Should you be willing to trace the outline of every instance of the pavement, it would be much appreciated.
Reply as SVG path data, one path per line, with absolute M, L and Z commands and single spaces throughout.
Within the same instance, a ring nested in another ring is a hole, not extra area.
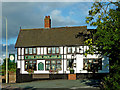
M 100 90 L 100 82 L 102 81 L 98 80 L 89 79 L 91 80 L 84 79 L 82 80 L 66 80 L 60 79 L 58 80 L 42 80 L 29 82 L 21 83 L 7 84 L 3 83 L 2 86 L 2 90 L 7 90 L 5 89 L 9 90 L 7 89 L 14 90 L 19 90 L 17 89 L 22 90 L 52 90 L 56 89 L 61 90 L 66 90 L 68 89 L 73 90 L 71 89 L 75 90 L 73 89 L 77 90 L 81 89 L 86 90 Z

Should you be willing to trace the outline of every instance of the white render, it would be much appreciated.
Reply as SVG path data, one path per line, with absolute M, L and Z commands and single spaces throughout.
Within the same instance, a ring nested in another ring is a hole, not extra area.
M 67 73 L 67 74 L 71 72 L 67 69 L 67 59 L 77 58 L 76 59 L 73 63 L 75 63 L 73 64 L 77 66 L 73 68 L 75 71 L 75 73 L 92 73 L 87 71 L 88 70 L 83 70 L 83 59 L 90 58 L 100 58 L 100 56 L 101 55 L 93 54 L 95 55 L 90 55 L 88 54 L 86 58 L 83 54 L 79 54 L 84 52 L 83 51 L 84 49 L 84 51 L 88 49 L 87 45 L 86 47 L 85 45 L 83 49 L 83 46 L 77 46 L 76 49 L 77 54 L 67 54 L 67 47 L 65 46 L 66 47 L 59 47 L 60 49 L 60 54 L 62 55 L 62 59 L 61 59 L 62 61 L 61 66 L 62 70 L 58 72 L 60 74 Z M 18 48 L 18 57 L 17 64 L 17 68 L 20 68 L 20 73 L 24 74 L 28 74 L 27 70 L 26 72 L 24 68 L 25 68 L 24 65 L 25 67 L 24 54 L 24 48 Z M 37 71 L 34 71 L 34 73 L 39 74 L 49 74 L 50 72 L 45 70 L 45 60 L 37 60 Z M 109 65 L 109 58 L 105 56 L 103 56 L 102 58 L 101 56 L 102 60 L 102 70 L 98 70 L 98 73 L 109 73 L 109 66 L 106 65 Z M 36 47 L 37 49 L 37 55 L 43 55 L 41 54 L 47 55 L 47 47 Z M 44 70 L 42 71 L 38 70 L 38 63 L 41 62 L 44 64 Z M 63 69 L 64 67 L 64 71 Z M 64 51 L 63 49 L 64 48 Z M 23 53 L 20 53 L 21 52 Z

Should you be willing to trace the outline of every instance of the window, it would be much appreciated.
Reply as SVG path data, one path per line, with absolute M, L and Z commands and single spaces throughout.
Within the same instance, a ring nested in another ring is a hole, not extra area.
M 72 47 L 72 53 L 75 53 L 75 47 Z
M 37 53 L 36 48 L 25 48 L 25 54 L 36 54 Z
M 56 47 L 56 53 L 59 53 L 59 49 L 60 48 Z
M 96 68 L 96 70 L 102 70 L 102 60 L 100 59 L 84 59 L 83 64 L 83 69 L 85 70 L 89 70 L 90 71 Z
M 25 60 L 25 71 L 27 71 L 29 69 L 36 70 L 36 60 Z
M 80 53 L 80 49 L 81 51 L 80 47 L 76 47 L 76 53 Z
M 59 47 L 50 47 L 46 50 L 48 50 L 48 54 L 58 54 L 59 52 Z
M 25 54 L 28 54 L 28 48 L 25 48 Z
M 68 61 L 67 59 L 67 68 L 72 68 L 73 66 L 73 62 L 74 60 L 73 59 L 69 59 Z
M 48 48 L 48 53 L 52 53 L 52 49 L 50 48 Z
M 32 48 L 29 48 L 29 54 L 32 54 Z
M 75 53 L 76 52 L 76 48 L 74 47 L 68 47 L 67 49 L 67 53 L 71 54 L 69 53 Z
M 50 61 L 46 61 L 46 70 L 50 70 Z
M 52 47 L 52 53 L 55 54 L 55 47 Z
M 33 48 L 33 54 L 36 54 L 36 48 Z
M 46 60 L 46 70 L 61 70 L 61 60 Z
M 68 51 L 66 52 L 71 53 L 71 47 L 68 47 Z

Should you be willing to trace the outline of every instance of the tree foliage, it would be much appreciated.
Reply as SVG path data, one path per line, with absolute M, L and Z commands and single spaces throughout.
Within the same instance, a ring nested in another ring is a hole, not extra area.
M 120 89 L 120 57 L 120 2 L 95 2 L 91 8 L 90 12 L 89 10 L 89 15 L 90 16 L 86 17 L 86 23 L 90 24 L 92 26 L 97 26 L 96 31 L 92 31 L 93 33 L 93 37 L 85 41 L 85 43 L 91 48 L 85 53 L 89 53 L 93 54 L 94 52 L 94 50 L 96 50 L 103 55 L 109 56 L 110 64 L 110 74 L 109 76 L 105 77 L 104 81 L 106 89 L 107 88 L 116 89 Z M 94 44 L 96 47 L 95 49 L 93 46 Z
M 16 69 L 16 63 L 10 62 L 9 61 L 10 61 L 8 57 L 8 72 L 9 71 L 14 71 L 15 73 Z M 3 62 L 2 67 L 2 71 L 5 75 L 6 71 L 5 73 L 6 69 L 6 58 L 2 60 L 5 62 Z

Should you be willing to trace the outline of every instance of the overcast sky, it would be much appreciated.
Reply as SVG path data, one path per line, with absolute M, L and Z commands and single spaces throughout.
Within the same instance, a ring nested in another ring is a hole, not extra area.
M 21 2 L 3 2 L 2 5 L 2 16 L 7 17 L 8 21 L 8 44 L 15 44 L 20 29 L 20 25 L 22 29 L 27 28 L 44 28 L 44 18 L 46 15 L 50 15 L 52 22 L 52 27 L 57 27 L 74 26 L 83 26 L 87 25 L 88 27 L 86 28 L 94 28 L 92 27 L 91 27 L 85 23 L 85 17 L 88 16 L 88 11 L 90 10 L 93 3 L 93 2 L 59 2 L 55 3 L 55 2 Z M 2 19 L 2 37 L 3 45 L 5 42 L 5 21 L 6 20 Z

